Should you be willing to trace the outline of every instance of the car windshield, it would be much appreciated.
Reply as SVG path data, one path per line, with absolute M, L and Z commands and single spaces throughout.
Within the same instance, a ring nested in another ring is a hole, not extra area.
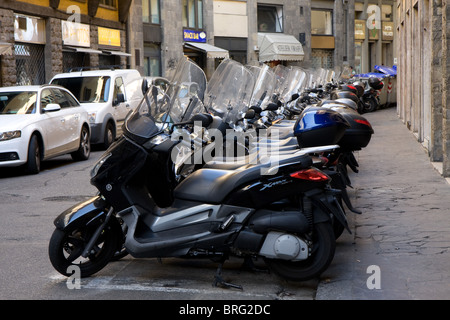
M 81 77 L 60 78 L 52 80 L 52 84 L 60 85 L 66 88 L 73 93 L 80 103 L 102 103 L 108 101 L 110 86 L 110 77 L 106 76 L 85 76 Z
M 36 102 L 37 92 L 33 91 L 14 91 L 10 92 L 0 92 L 0 114 L 32 114 L 36 112 Z

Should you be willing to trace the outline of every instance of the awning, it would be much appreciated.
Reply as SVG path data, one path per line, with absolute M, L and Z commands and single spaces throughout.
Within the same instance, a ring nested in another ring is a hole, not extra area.
M 81 47 L 72 47 L 64 46 L 63 49 L 63 51 L 67 51 L 78 52 L 86 53 L 101 54 L 102 52 L 102 51 L 89 48 Z
M 302 61 L 304 57 L 304 52 L 301 44 L 294 36 L 285 34 L 277 33 L 258 33 L 259 61 L 264 62 L 277 60 L 284 61 Z
M 229 58 L 229 53 L 227 50 L 220 48 L 214 46 L 206 43 L 202 43 L 186 42 L 185 45 L 187 47 L 195 50 L 199 50 L 206 53 L 207 54 L 207 58 L 222 58 L 226 59 Z
M 103 50 L 102 54 L 103 53 L 110 54 L 110 55 L 125 56 L 129 57 L 132 56 L 130 53 L 123 52 L 119 51 L 115 51 Z
M 11 55 L 13 54 L 12 45 L 11 43 L 0 42 L 0 55 Z

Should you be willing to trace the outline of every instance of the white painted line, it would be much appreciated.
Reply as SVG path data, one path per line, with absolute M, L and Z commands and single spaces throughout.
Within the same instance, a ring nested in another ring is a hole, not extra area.
M 269 294 L 260 294 L 235 290 L 228 290 L 219 288 L 213 289 L 205 289 L 187 288 L 190 286 L 199 286 L 198 282 L 190 281 L 184 281 L 169 279 L 159 279 L 155 281 L 144 281 L 137 283 L 136 278 L 120 278 L 109 276 L 97 276 L 99 277 L 81 279 L 81 289 L 119 291 L 143 291 L 152 292 L 175 293 L 200 294 L 225 294 L 229 293 L 234 295 L 238 295 L 246 297 L 259 297 L 266 298 L 272 296 Z M 51 274 L 47 277 L 53 281 L 60 282 L 65 282 L 68 278 L 59 274 Z

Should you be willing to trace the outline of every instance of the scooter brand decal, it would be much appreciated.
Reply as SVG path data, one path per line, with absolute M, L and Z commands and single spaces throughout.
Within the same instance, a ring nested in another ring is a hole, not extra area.
M 283 180 L 271 182 L 263 185 L 263 187 L 259 190 L 262 191 L 266 189 L 274 187 L 272 186 L 283 185 L 291 182 L 293 182 L 286 179 L 283 179 Z

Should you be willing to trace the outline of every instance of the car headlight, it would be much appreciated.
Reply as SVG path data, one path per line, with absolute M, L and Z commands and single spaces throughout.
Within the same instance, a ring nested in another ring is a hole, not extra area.
M 89 113 L 89 122 L 91 123 L 95 123 L 96 119 L 96 114 L 95 112 L 93 113 Z
M 0 141 L 5 141 L 21 137 L 21 131 L 19 130 L 14 130 L 16 131 L 0 132 Z
M 104 163 L 108 158 L 112 156 L 112 153 L 106 153 L 108 154 L 104 154 L 96 163 L 90 173 L 90 177 L 92 178 L 96 176 L 99 170 Z

